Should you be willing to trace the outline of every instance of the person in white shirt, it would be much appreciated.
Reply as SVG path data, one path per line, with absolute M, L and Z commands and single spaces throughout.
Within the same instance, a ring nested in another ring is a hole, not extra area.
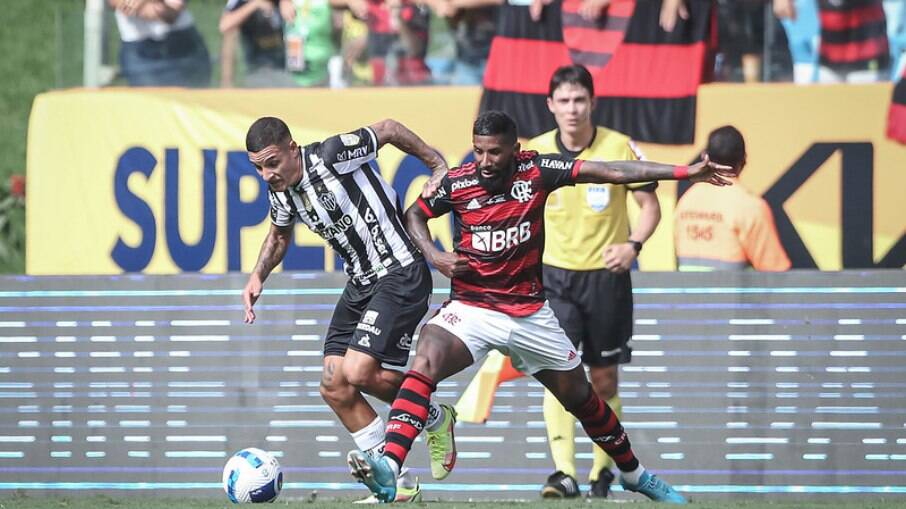
M 205 87 L 210 85 L 211 65 L 208 49 L 196 27 L 191 13 L 186 10 L 186 0 L 107 0 L 116 13 L 116 20 L 121 39 L 120 60 L 121 71 L 130 86 L 168 86 Z

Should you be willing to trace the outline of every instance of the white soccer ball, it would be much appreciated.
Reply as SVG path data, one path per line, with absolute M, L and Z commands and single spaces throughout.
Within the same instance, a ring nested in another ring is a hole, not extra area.
M 276 458 L 267 452 L 256 448 L 246 448 L 231 456 L 225 466 L 223 474 L 223 486 L 230 500 L 235 503 L 256 503 L 273 502 L 278 496 L 282 488 L 283 476 L 281 468 Z

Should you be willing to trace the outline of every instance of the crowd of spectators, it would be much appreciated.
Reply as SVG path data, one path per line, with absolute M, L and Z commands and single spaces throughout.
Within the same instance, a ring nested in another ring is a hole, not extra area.
M 371 85 L 480 84 L 497 25 L 497 9 L 504 1 L 529 5 L 534 16 L 559 4 L 550 0 L 225 0 L 219 23 L 220 55 L 211 54 L 195 23 L 189 0 L 107 0 L 114 12 L 121 41 L 120 73 L 131 86 L 293 87 Z M 723 81 L 869 82 L 896 77 L 906 60 L 906 0 L 714 0 L 714 80 Z M 672 31 L 677 19 L 689 16 L 683 0 L 662 0 L 660 24 L 665 31 Z M 628 0 L 583 0 L 580 14 L 590 23 L 602 23 L 611 4 Z M 452 47 L 428 55 L 431 37 L 440 37 Z M 211 76 L 217 67 L 221 76 Z

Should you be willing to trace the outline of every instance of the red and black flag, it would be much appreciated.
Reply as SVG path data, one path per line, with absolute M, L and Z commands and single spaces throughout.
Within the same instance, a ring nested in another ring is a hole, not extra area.
M 501 110 L 513 117 L 519 129 L 519 135 L 523 137 L 533 137 L 556 126 L 553 118 L 545 105 L 549 79 L 556 69 L 571 62 L 568 50 L 563 41 L 563 32 L 560 14 L 562 0 L 555 0 L 543 10 L 542 18 L 537 23 L 531 19 L 528 6 L 503 3 L 498 13 L 498 28 L 492 44 L 483 80 L 483 94 L 481 100 L 480 111 Z
M 688 21 L 679 20 L 672 32 L 664 32 L 659 25 L 660 1 L 641 0 L 637 2 L 622 43 L 606 67 L 594 75 L 598 105 L 595 114 L 595 122 L 624 133 L 637 140 L 673 144 L 688 144 L 694 141 L 697 87 L 710 75 L 713 68 L 710 56 L 714 42 L 711 38 L 716 32 L 713 1 L 709 0 L 692 0 L 688 2 L 690 13 Z
M 885 16 L 882 0 L 848 0 L 844 2 L 837 0 L 819 0 L 821 34 L 820 55 L 820 64 L 829 68 L 846 72 L 858 70 L 881 70 L 889 68 L 890 59 Z
M 619 0 L 612 3 L 598 19 L 590 21 L 581 16 L 579 11 L 584 0 L 563 0 L 561 14 L 563 37 L 572 62 L 584 66 L 594 73 L 602 69 L 608 64 L 616 50 L 622 42 L 634 10 L 635 0 Z
M 894 88 L 893 97 L 888 116 L 887 136 L 891 139 L 906 144 L 906 68 L 904 68 L 903 75 Z
M 539 23 L 529 19 L 528 7 L 507 5 L 501 9 L 498 34 L 493 42 L 484 81 L 481 110 L 500 109 L 515 117 L 522 137 L 531 137 L 556 127 L 546 105 L 548 81 L 556 67 L 577 63 L 587 66 L 594 77 L 598 104 L 593 117 L 594 122 L 618 130 L 638 140 L 672 144 L 691 143 L 694 135 L 696 89 L 710 69 L 708 62 L 710 38 L 713 33 L 713 2 L 709 0 L 693 0 L 689 2 L 690 20 L 680 20 L 672 33 L 666 33 L 658 25 L 661 1 L 647 0 L 614 0 L 601 18 L 593 22 L 585 21 L 578 13 L 579 0 L 556 0 L 546 7 Z

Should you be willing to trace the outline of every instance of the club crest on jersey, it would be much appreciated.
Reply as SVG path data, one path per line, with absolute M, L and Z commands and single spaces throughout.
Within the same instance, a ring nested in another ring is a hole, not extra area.
M 332 212 L 337 210 L 337 201 L 335 195 L 329 191 L 325 193 L 319 194 L 317 198 L 320 204 L 328 211 Z
M 343 134 L 339 136 L 342 143 L 346 146 L 354 146 L 360 143 L 360 138 L 358 135 L 351 133 Z
M 527 202 L 533 197 L 532 184 L 530 180 L 517 180 L 513 182 L 510 195 L 521 203 Z

